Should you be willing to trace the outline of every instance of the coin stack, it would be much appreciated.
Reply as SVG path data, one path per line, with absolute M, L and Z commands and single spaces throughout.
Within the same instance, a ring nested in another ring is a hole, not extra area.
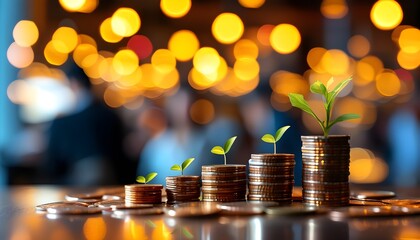
M 166 179 L 166 183 L 167 203 L 172 204 L 182 202 L 186 202 L 199 201 L 200 193 L 201 195 L 200 188 L 200 176 L 167 176 Z
M 202 166 L 202 200 L 212 202 L 223 202 L 244 201 L 246 194 L 246 165 L 235 165 L 208 165 Z
M 349 136 L 331 136 L 327 137 L 319 136 L 302 136 L 302 160 L 303 164 L 302 187 L 302 191 L 303 203 L 316 206 L 345 206 L 349 204 L 349 181 L 348 183 L 350 153 Z
M 125 202 L 127 205 L 134 204 L 148 204 L 161 203 L 162 201 L 162 192 L 163 186 L 159 184 L 132 184 L 130 185 L 125 185 Z
M 249 190 L 247 199 L 253 201 L 275 201 L 284 204 L 290 204 L 292 201 L 292 194 L 294 182 L 294 167 L 295 165 L 294 154 L 252 154 L 249 163 L 249 179 L 248 186 Z

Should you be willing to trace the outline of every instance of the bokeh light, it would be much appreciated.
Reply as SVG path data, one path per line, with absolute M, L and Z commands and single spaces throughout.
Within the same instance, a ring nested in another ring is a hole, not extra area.
M 107 18 L 101 23 L 100 28 L 100 34 L 103 40 L 110 43 L 116 43 L 122 40 L 123 38 L 123 36 L 118 35 L 113 31 L 111 23 L 112 18 Z
M 225 44 L 230 44 L 235 42 L 240 39 L 243 34 L 244 30 L 244 25 L 240 17 L 233 13 L 226 12 L 221 14 L 217 16 L 213 22 L 211 30 L 213 35 L 218 42 Z
M 33 62 L 34 58 L 34 53 L 31 47 L 23 47 L 19 45 L 15 42 L 13 42 L 9 47 L 7 51 L 7 58 L 10 64 L 17 68 L 24 68 L 28 66 Z
M 13 30 L 13 37 L 16 43 L 20 46 L 25 47 L 29 47 L 35 44 L 38 40 L 39 36 L 39 32 L 38 28 L 34 22 L 33 21 L 25 20 L 20 20 L 15 26 Z
M 163 13 L 167 16 L 173 18 L 180 18 L 184 16 L 188 13 L 191 8 L 192 2 L 191 4 L 191 0 L 161 0 L 160 3 L 160 7 Z
M 388 165 L 381 159 L 376 157 L 370 150 L 363 148 L 351 148 L 350 153 L 350 172 L 349 181 L 353 183 L 361 183 L 366 184 L 379 183 L 385 180 L 388 175 Z
M 59 27 L 54 33 L 52 37 L 52 41 L 51 41 L 56 51 L 60 52 L 61 53 L 69 53 L 75 49 L 78 43 L 79 38 L 77 33 L 73 28 L 67 27 Z
M 67 61 L 68 57 L 68 54 L 66 53 L 60 52 L 56 50 L 55 45 L 51 40 L 45 47 L 44 50 L 44 56 L 48 63 L 59 66 L 63 64 Z
M 383 96 L 390 97 L 397 95 L 399 93 L 401 86 L 400 80 L 394 71 L 389 69 L 384 69 L 383 71 L 379 73 L 376 77 L 376 85 L 377 89 Z
M 158 49 L 152 56 L 151 60 L 151 64 L 159 71 L 163 73 L 168 73 L 174 70 L 176 66 L 176 60 L 172 52 L 167 49 Z
M 97 8 L 98 4 L 98 0 L 59 0 L 59 2 L 63 9 L 69 12 L 73 12 L 90 13 L 94 11 Z
M 123 37 L 129 37 L 135 34 L 139 31 L 141 25 L 141 21 L 140 17 L 137 12 L 133 9 L 124 7 L 117 9 L 111 18 L 111 27 L 113 32 L 117 35 Z
M 153 45 L 149 38 L 147 36 L 141 35 L 133 35 L 129 40 L 127 44 L 127 48 L 133 50 L 137 55 L 140 60 L 144 59 L 149 57 L 153 51 Z
M 373 6 L 370 13 L 370 17 L 372 22 L 378 29 L 385 30 L 389 30 L 394 28 L 398 26 L 401 22 L 403 18 L 403 12 L 398 2 L 393 0 L 378 0 Z
M 198 50 L 194 56 L 193 61 L 194 68 L 198 71 L 203 74 L 211 74 L 216 72 L 219 66 L 220 62 L 220 57 L 218 53 L 214 48 L 208 47 L 203 47 Z
M 260 69 L 259 63 L 254 59 L 250 58 L 240 58 L 239 60 L 238 58 L 234 64 L 233 70 L 237 78 L 241 79 L 242 80 L 250 80 L 258 76 Z
M 420 51 L 420 30 L 416 28 L 407 28 L 403 30 L 402 30 L 399 36 L 398 43 L 401 50 L 408 53 L 416 53 Z
M 237 59 L 244 58 L 257 59 L 259 50 L 257 45 L 251 40 L 247 39 L 242 39 L 235 43 L 234 48 L 234 57 Z
M 344 17 L 348 12 L 348 8 L 347 4 L 345 0 L 323 0 L 321 4 L 321 12 L 324 17 L 331 19 L 339 19 Z
M 107 231 L 107 227 L 103 217 L 90 217 L 86 219 L 86 221 L 83 226 L 83 233 L 86 239 L 93 239 L 91 240 L 98 239 L 104 239 L 106 235 Z
M 371 48 L 370 43 L 368 39 L 362 35 L 354 35 L 348 40 L 347 47 L 349 52 L 353 57 L 360 58 L 364 57 L 368 54 L 369 54 Z
M 341 50 L 337 49 L 330 49 L 332 50 L 327 50 L 323 55 L 321 61 L 322 68 L 327 72 L 333 75 L 342 75 L 348 73 L 350 65 L 350 60 L 346 53 Z
M 403 68 L 409 70 L 413 70 L 419 67 L 420 63 L 420 51 L 418 51 L 414 53 L 406 52 L 402 50 L 400 50 L 397 55 L 397 60 L 399 65 Z
M 96 59 L 98 56 L 98 52 L 96 47 L 90 44 L 79 44 L 75 49 L 73 53 L 73 58 L 76 64 L 80 67 L 84 68 L 92 66 L 96 61 Z
M 271 96 L 271 103 L 274 108 L 280 111 L 286 111 L 292 108 L 288 96 L 289 93 L 298 93 L 307 96 L 309 90 L 309 86 L 308 81 L 298 74 L 286 71 L 277 71 L 271 75 L 269 82 L 271 88 L 273 92 Z
M 139 60 L 137 56 L 132 50 L 128 49 L 123 49 L 117 52 L 112 60 L 112 66 L 118 74 L 123 75 L 128 75 L 132 74 L 138 67 L 139 65 Z
M 174 55 L 177 60 L 182 61 L 187 61 L 191 60 L 194 56 L 194 55 L 198 50 L 200 46 L 199 40 L 198 39 L 194 32 L 193 32 L 189 30 L 180 30 L 176 32 L 170 37 L 168 44 L 168 48 Z
M 258 8 L 262 6 L 265 2 L 265 0 L 238 0 L 239 4 L 244 7 L 249 8 Z
M 204 125 L 209 123 L 214 119 L 215 115 L 215 108 L 213 104 L 213 103 L 206 99 L 199 99 L 192 103 L 192 104 L 189 111 L 190 116 L 192 121 L 196 123 Z
M 299 46 L 301 42 L 301 36 L 298 29 L 294 26 L 290 24 L 278 24 L 272 31 L 270 35 L 270 43 L 274 50 L 282 54 L 288 54 L 294 52 Z

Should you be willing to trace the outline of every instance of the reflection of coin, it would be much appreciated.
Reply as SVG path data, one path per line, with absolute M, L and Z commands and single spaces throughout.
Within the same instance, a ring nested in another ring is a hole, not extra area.
M 382 202 L 393 205 L 401 206 L 420 205 L 420 199 L 385 199 L 380 201 Z
M 353 192 L 351 193 L 351 197 L 358 199 L 383 199 L 392 198 L 396 196 L 395 192 L 389 191 L 361 191 L 357 192 Z
M 279 205 L 279 203 L 277 202 L 265 202 L 253 201 L 250 201 L 246 202 L 241 202 L 219 203 L 217 207 L 222 210 L 222 214 L 247 215 L 254 215 L 263 214 L 266 207 Z
M 265 209 L 265 212 L 270 215 L 301 215 L 317 213 L 317 212 L 321 213 L 322 211 L 315 207 L 299 206 L 282 206 L 278 207 L 269 207 Z
M 63 201 L 61 202 L 55 202 L 38 205 L 34 208 L 38 211 L 47 211 L 48 208 L 66 207 L 71 206 L 69 207 L 76 206 L 80 206 L 87 207 L 90 205 L 87 203 L 81 202 L 67 201 Z
M 350 199 L 349 204 L 352 206 L 381 206 L 390 205 L 381 201 L 370 201 L 354 199 Z
M 195 204 L 197 205 L 192 205 L 185 207 L 165 208 L 164 210 L 167 215 L 173 217 L 196 217 L 212 215 L 219 213 L 221 211 L 216 205 L 200 204 Z
M 113 211 L 111 216 L 117 218 L 123 218 L 128 216 L 141 215 L 156 215 L 163 214 L 163 209 L 154 207 L 155 208 L 149 208 L 131 209 L 125 209 L 117 210 Z
M 90 214 L 94 214 L 101 213 L 101 209 L 96 207 L 86 207 L 78 205 L 73 205 L 75 206 L 61 206 L 49 207 L 47 208 L 47 212 L 53 214 L 69 214 L 69 215 L 73 214 L 77 215 Z

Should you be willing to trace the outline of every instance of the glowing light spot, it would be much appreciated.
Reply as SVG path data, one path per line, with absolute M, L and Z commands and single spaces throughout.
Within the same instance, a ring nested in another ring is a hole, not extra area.
M 372 22 L 378 29 L 385 30 L 389 30 L 394 28 L 400 24 L 403 18 L 403 12 L 399 3 L 393 0 L 378 0 L 373 6 L 370 13 L 370 17 Z
M 394 96 L 399 93 L 401 85 L 400 81 L 398 77 L 393 70 L 385 69 L 376 76 L 376 86 L 378 91 L 384 96 L 385 96 L 389 97 Z
M 76 48 L 73 53 L 73 58 L 76 64 L 79 66 L 83 68 L 92 66 L 96 61 L 96 58 L 98 54 L 96 47 L 90 44 L 79 44 Z M 92 57 L 88 58 L 88 56 L 90 56 L 93 55 Z
M 350 62 L 349 58 L 346 53 L 340 50 L 336 49 L 331 49 L 333 50 L 328 50 L 323 56 L 321 62 L 323 69 L 324 69 L 329 73 L 333 75 L 342 75 L 349 71 Z
M 255 59 L 247 58 L 241 58 L 237 60 L 236 61 L 233 68 L 233 69 L 236 76 L 237 77 L 242 80 L 250 80 L 258 76 L 260 69 L 260 67 L 258 63 Z
M 51 41 L 45 46 L 44 51 L 44 56 L 45 58 L 50 64 L 59 66 L 66 62 L 66 61 L 68 58 L 68 54 L 60 52 L 55 49 L 55 44 Z
M 120 8 L 115 11 L 111 18 L 111 23 L 112 31 L 117 35 L 123 37 L 129 37 L 135 34 L 139 31 L 141 25 L 141 21 L 140 17 L 137 12 L 133 9 L 129 8 Z
M 265 0 L 238 0 L 238 2 L 239 2 L 241 6 L 248 8 L 258 8 L 262 6 L 265 2 Z
M 59 27 L 54 33 L 52 37 L 52 44 L 53 44 L 56 51 L 63 53 L 69 53 L 75 49 L 78 43 L 78 35 L 76 31 L 72 28 L 68 27 Z
M 324 17 L 331 19 L 339 19 L 344 17 L 348 12 L 348 7 L 345 0 L 323 0 L 321 4 L 321 12 Z
M 217 71 L 218 68 L 220 63 L 220 58 L 218 53 L 214 48 L 208 47 L 203 47 L 198 50 L 194 56 L 193 60 L 193 64 L 196 69 L 203 74 L 211 74 Z
M 315 47 L 310 50 L 307 55 L 307 62 L 311 69 L 315 71 L 316 72 L 321 73 L 325 72 L 325 70 L 322 65 L 321 62 L 323 56 L 327 51 L 326 49 L 319 47 Z
M 31 47 L 23 47 L 14 42 L 9 47 L 7 51 L 7 58 L 10 64 L 17 68 L 24 68 L 28 66 L 33 62 L 34 58 L 34 53 Z
M 282 54 L 288 54 L 294 52 L 299 46 L 301 42 L 301 37 L 299 32 L 297 28 L 294 26 L 290 24 L 280 24 L 275 27 L 272 31 L 270 35 L 270 43 L 274 50 Z
M 352 113 L 359 114 L 360 118 L 347 121 L 339 123 L 343 127 L 353 128 L 361 125 L 361 124 L 369 127 L 373 125 L 376 121 L 377 117 L 377 111 L 375 106 L 365 101 L 360 100 L 356 98 L 350 97 L 345 97 L 338 100 L 336 104 L 335 110 L 335 114 L 338 116 L 348 113 Z
M 92 240 L 96 240 L 105 239 L 107 231 L 106 223 L 102 217 L 92 217 L 87 219 L 83 226 L 83 232 L 86 239 Z
M 24 47 L 29 47 L 36 43 L 39 37 L 39 33 L 38 29 L 36 25 L 33 21 L 25 20 L 20 20 L 15 26 L 13 30 L 13 37 L 16 43 L 21 46 Z
M 163 73 L 168 73 L 175 69 L 176 65 L 176 60 L 172 52 L 167 49 L 158 49 L 152 56 L 151 60 L 151 64 L 159 71 Z
M 213 103 L 208 100 L 204 99 L 199 99 L 193 103 L 190 108 L 189 113 L 192 120 L 193 121 L 199 124 L 205 125 L 212 121 L 214 118 L 215 113 L 215 109 Z
M 128 49 L 124 49 L 119 51 L 115 54 L 115 55 L 112 61 L 112 65 L 116 72 L 121 75 L 127 75 L 131 74 L 138 68 L 139 64 L 139 60 L 137 56 L 132 50 Z
M 143 35 L 135 35 L 130 38 L 130 39 L 127 44 L 127 48 L 128 48 L 134 51 L 140 59 L 144 59 L 150 56 L 153 50 L 153 46 L 152 43 L 148 37 Z
M 246 39 L 242 39 L 235 43 L 234 48 L 234 55 L 236 59 L 244 58 L 257 59 L 258 55 L 258 47 L 253 41 Z
M 160 3 L 160 7 L 163 13 L 167 16 L 173 18 L 180 18 L 184 16 L 188 13 L 191 8 L 191 0 L 161 0 Z
M 420 63 L 420 51 L 413 53 L 406 52 L 402 50 L 401 49 L 398 53 L 397 58 L 398 64 L 403 68 L 409 70 L 413 70 L 419 67 Z
M 361 35 L 355 35 L 350 38 L 347 44 L 347 48 L 348 48 L 350 54 L 355 57 L 360 58 L 364 57 L 369 53 L 370 49 L 370 44 L 367 38 Z
M 103 39 L 107 42 L 112 43 L 116 43 L 122 40 L 123 38 L 122 36 L 118 35 L 113 31 L 111 23 L 111 18 L 107 18 L 101 23 L 100 28 L 100 34 L 102 38 Z
M 240 39 L 243 34 L 244 30 L 244 25 L 241 19 L 236 14 L 232 13 L 223 13 L 218 15 L 213 22 L 212 27 L 212 33 L 216 40 L 224 44 L 230 44 L 235 42 Z
M 403 30 L 402 29 L 398 42 L 399 46 L 403 52 L 414 54 L 420 51 L 420 30 L 416 28 L 407 28 Z
M 192 31 L 186 30 L 181 30 L 174 33 L 169 40 L 168 44 L 168 48 L 174 55 L 177 60 L 182 61 L 188 61 L 192 59 L 199 48 L 200 43 L 197 37 Z
M 105 102 L 109 107 L 116 108 L 120 107 L 126 103 L 125 98 L 119 93 L 117 88 L 110 86 L 105 90 L 103 97 Z
M 71 12 L 75 12 L 82 8 L 85 4 L 86 4 L 87 0 L 59 0 L 60 5 L 67 11 Z
M 349 181 L 353 183 L 379 183 L 385 180 L 388 174 L 388 166 L 382 159 L 375 157 L 373 153 L 370 150 L 362 148 L 351 148 L 350 153 L 350 172 Z
M 257 38 L 260 43 L 265 46 L 271 46 L 270 41 L 270 35 L 275 26 L 273 25 L 267 24 L 260 27 L 257 32 Z

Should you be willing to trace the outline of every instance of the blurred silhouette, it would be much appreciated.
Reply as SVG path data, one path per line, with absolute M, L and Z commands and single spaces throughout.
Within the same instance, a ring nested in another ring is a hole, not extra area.
M 72 112 L 63 116 L 59 117 L 52 121 L 48 134 L 49 135 L 44 168 L 47 177 L 46 181 L 53 184 L 76 185 L 96 185 L 115 184 L 122 183 L 134 178 L 134 170 L 131 175 L 130 169 L 133 167 L 128 166 L 128 162 L 124 156 L 122 148 L 123 134 L 124 136 L 122 122 L 116 113 L 94 97 L 91 91 L 91 84 L 89 79 L 82 69 L 73 63 L 69 63 L 67 70 L 67 74 L 70 87 L 74 93 L 74 107 Z

